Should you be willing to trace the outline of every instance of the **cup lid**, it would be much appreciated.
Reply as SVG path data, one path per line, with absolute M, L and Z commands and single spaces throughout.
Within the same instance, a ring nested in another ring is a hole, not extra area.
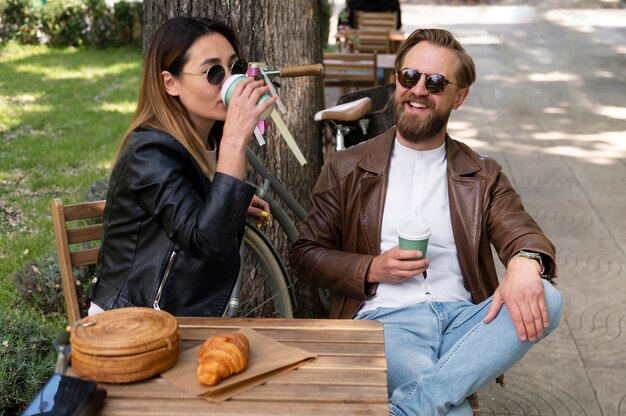
M 227 78 L 223 85 L 221 89 L 221 99 L 227 106 L 230 99 L 231 92 L 229 95 L 229 90 L 243 77 L 244 78 L 247 76 L 243 74 L 235 74 Z
M 398 227 L 398 232 L 399 236 L 403 238 L 412 240 L 429 238 L 431 234 L 430 230 L 427 224 L 422 221 L 418 219 L 411 219 Z

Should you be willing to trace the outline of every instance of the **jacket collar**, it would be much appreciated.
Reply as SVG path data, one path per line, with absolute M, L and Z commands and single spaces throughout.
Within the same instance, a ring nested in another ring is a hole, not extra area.
M 360 168 L 378 175 L 380 175 L 387 171 L 396 134 L 396 128 L 394 127 L 389 129 L 378 137 L 369 149 L 357 163 Z M 481 170 L 481 166 L 479 162 L 478 156 L 465 145 L 453 139 L 447 133 L 445 140 L 447 157 L 450 171 L 452 177 L 470 176 Z
M 360 168 L 375 174 L 380 175 L 387 171 L 395 138 L 396 128 L 392 127 L 379 136 L 372 143 L 367 152 L 357 163 Z
M 467 147 L 467 145 L 452 139 L 449 135 L 446 134 L 446 150 L 448 162 L 448 167 L 451 177 L 455 178 L 465 176 L 470 176 L 481 170 L 481 166 L 478 155 Z

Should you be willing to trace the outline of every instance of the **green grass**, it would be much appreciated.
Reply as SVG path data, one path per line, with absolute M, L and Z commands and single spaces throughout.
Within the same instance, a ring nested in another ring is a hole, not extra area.
M 13 281 L 15 271 L 54 250 L 52 231 L 49 212 L 49 200 L 54 197 L 62 197 L 67 204 L 85 199 L 85 191 L 97 180 L 108 176 L 115 150 L 132 117 L 141 67 L 141 50 L 136 48 L 96 49 L 70 48 L 55 49 L 44 46 L 26 46 L 10 43 L 0 47 L 0 170 L 0 315 L 19 315 L 41 320 L 40 324 L 50 328 L 52 341 L 56 330 L 64 324 L 62 319 L 46 321 L 38 311 L 31 310 L 21 301 Z M 0 329 L 0 337 L 7 335 Z

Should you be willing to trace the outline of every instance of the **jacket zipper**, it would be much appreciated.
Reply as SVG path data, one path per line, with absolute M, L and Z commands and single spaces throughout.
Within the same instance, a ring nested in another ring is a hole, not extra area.
M 162 296 L 163 290 L 167 281 L 176 257 L 177 256 L 177 252 L 175 249 L 170 255 L 167 266 L 155 297 L 153 304 L 153 309 L 160 310 L 159 304 Z

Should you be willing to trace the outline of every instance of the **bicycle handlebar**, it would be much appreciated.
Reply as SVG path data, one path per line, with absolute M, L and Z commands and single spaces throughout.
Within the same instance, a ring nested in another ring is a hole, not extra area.
M 276 77 L 288 77 L 311 76 L 323 76 L 323 65 L 318 63 L 309 65 L 284 67 L 279 69 L 275 69 L 271 68 L 262 70 L 265 75 L 271 79 L 273 79 Z
M 317 64 L 306 65 L 300 66 L 292 66 L 280 68 L 279 77 L 288 77 L 311 76 L 323 76 L 323 65 L 320 63 Z

